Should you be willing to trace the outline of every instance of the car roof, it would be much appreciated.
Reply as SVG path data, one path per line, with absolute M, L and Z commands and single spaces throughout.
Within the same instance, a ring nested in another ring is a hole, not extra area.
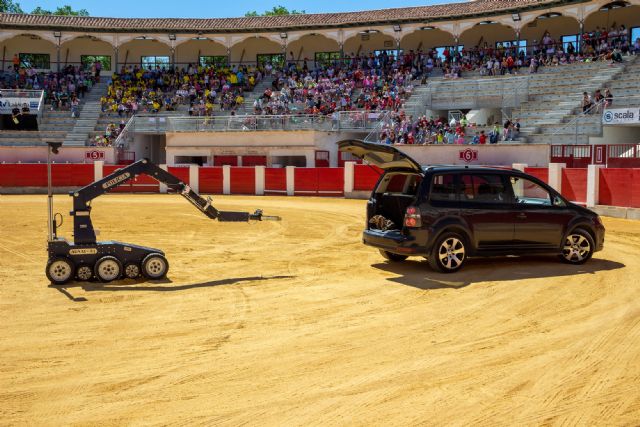
M 523 173 L 520 170 L 507 167 L 489 166 L 472 166 L 450 165 L 430 165 L 428 166 L 423 166 L 423 170 L 426 174 L 426 172 L 486 172 L 509 173 Z

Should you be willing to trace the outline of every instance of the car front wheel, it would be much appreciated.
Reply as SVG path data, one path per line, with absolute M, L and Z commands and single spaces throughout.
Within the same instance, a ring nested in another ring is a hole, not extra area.
M 562 248 L 561 257 L 562 261 L 571 264 L 579 265 L 584 263 L 592 257 L 594 250 L 595 244 L 593 239 L 589 233 L 581 229 L 578 229 L 571 232 L 566 238 Z
M 465 239 L 457 233 L 450 233 L 445 233 L 438 238 L 428 258 L 428 261 L 432 269 L 446 273 L 452 273 L 460 269 L 466 261 L 466 255 L 467 251 Z

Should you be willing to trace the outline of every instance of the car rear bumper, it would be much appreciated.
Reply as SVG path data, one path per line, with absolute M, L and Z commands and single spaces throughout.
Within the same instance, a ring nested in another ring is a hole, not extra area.
M 418 244 L 419 239 L 411 231 L 408 236 L 397 230 L 390 231 L 372 230 L 365 230 L 363 233 L 363 243 L 367 245 L 393 253 L 401 255 L 426 255 L 426 248 Z M 416 231 L 415 234 L 423 232 L 425 231 Z

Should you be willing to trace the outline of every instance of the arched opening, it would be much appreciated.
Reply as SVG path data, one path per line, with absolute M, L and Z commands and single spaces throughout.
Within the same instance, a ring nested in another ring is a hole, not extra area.
M 604 5 L 598 10 L 592 13 L 586 17 L 584 25 L 584 31 L 588 32 L 600 30 L 600 32 L 605 31 L 610 34 L 613 28 L 616 33 L 620 33 L 621 27 L 624 26 L 624 30 L 627 34 L 627 39 L 632 45 L 640 36 L 640 6 L 636 5 L 632 5 L 626 1 L 614 1 Z
M 176 46 L 175 51 L 177 67 L 186 67 L 190 64 L 213 65 L 221 67 L 226 66 L 228 62 L 227 50 L 224 45 L 207 38 L 201 37 L 195 37 Z
M 397 47 L 394 39 L 389 35 L 374 31 L 363 31 L 347 39 L 344 43 L 344 50 L 345 56 L 353 57 L 358 55 L 363 56 L 367 56 L 370 54 L 374 54 L 378 51 L 386 50 L 389 51 L 395 51 Z
M 32 67 L 41 70 L 57 70 L 57 52 L 56 45 L 50 41 L 46 40 L 35 34 L 21 34 L 8 39 L 1 43 L 2 47 L 2 70 L 5 71 L 9 68 L 13 68 L 13 62 L 14 56 L 18 58 L 20 66 L 27 67 Z
M 269 63 L 275 66 L 283 66 L 285 59 L 282 44 L 275 42 L 264 37 L 256 36 L 244 40 L 236 44 L 231 47 L 231 60 L 232 64 L 249 65 L 262 65 Z
M 426 51 L 443 47 L 452 46 L 456 43 L 454 37 L 451 33 L 432 27 L 426 26 L 404 36 L 400 43 L 400 48 L 406 51 L 411 50 L 417 51 L 419 50 Z
M 62 66 L 69 64 L 76 66 L 80 65 L 85 70 L 90 69 L 97 60 L 102 63 L 102 71 L 109 73 L 115 69 L 115 62 L 113 46 L 109 43 L 105 41 L 92 36 L 81 36 L 65 42 L 61 46 L 61 58 Z
M 319 34 L 308 34 L 288 44 L 287 49 L 287 62 L 293 61 L 297 63 L 301 63 L 306 60 L 310 68 L 317 65 L 327 65 L 332 61 L 340 58 L 340 48 L 338 42 L 323 35 Z
M 526 40 L 528 46 L 532 48 L 543 43 L 546 33 L 551 38 L 544 42 L 548 44 L 552 41 L 558 48 L 561 44 L 565 52 L 570 45 L 577 49 L 580 28 L 578 22 L 575 18 L 552 12 L 539 16 L 533 21 L 525 26 L 521 31 L 521 40 Z
M 468 49 L 477 47 L 486 48 L 495 48 L 498 43 L 505 45 L 506 42 L 512 43 L 518 39 L 514 28 L 501 24 L 490 21 L 484 21 L 477 24 L 473 27 L 464 31 L 459 38 L 459 44 Z
M 152 39 L 142 36 L 121 45 L 118 52 L 118 63 L 120 67 L 125 66 L 141 66 L 146 69 L 154 69 L 157 67 L 166 69 L 170 68 L 172 59 L 171 55 L 171 51 L 169 46 L 155 39 Z

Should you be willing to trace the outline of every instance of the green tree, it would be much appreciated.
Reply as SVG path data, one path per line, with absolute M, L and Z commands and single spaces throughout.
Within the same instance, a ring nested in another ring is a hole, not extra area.
M 24 13 L 19 4 L 20 3 L 15 3 L 11 0 L 0 0 L 0 12 L 3 13 Z
M 89 16 L 89 12 L 86 9 L 74 10 L 68 4 L 63 6 L 59 7 L 54 11 L 47 10 L 40 7 L 37 7 L 30 13 L 38 15 L 53 15 L 76 16 Z
M 267 16 L 274 16 L 293 15 L 304 14 L 307 12 L 304 10 L 299 11 L 294 9 L 290 11 L 284 6 L 279 5 L 274 7 L 270 10 L 266 10 L 264 13 L 260 14 L 256 11 L 250 11 L 244 14 L 246 17 Z

